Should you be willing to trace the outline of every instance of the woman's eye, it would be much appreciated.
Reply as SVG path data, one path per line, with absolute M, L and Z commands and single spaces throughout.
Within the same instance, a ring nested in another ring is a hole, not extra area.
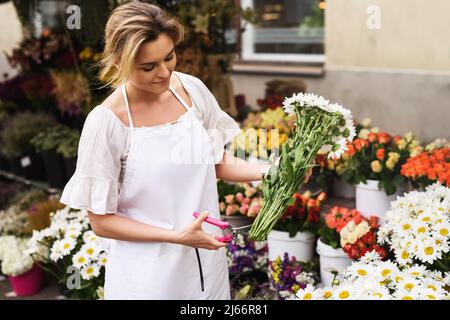
M 146 71 L 144 72 L 149 72 L 153 70 L 155 68 L 153 67 L 151 68 L 142 68 L 142 70 Z M 173 59 L 173 55 L 169 57 L 168 56 L 165 60 L 164 58 L 164 61 L 169 61 Z

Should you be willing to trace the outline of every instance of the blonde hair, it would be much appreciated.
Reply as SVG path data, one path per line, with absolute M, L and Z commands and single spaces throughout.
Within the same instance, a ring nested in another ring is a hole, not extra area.
M 135 57 L 141 45 L 148 41 L 156 40 L 162 32 L 171 37 L 175 45 L 183 41 L 184 37 L 184 28 L 176 19 L 170 16 L 158 6 L 133 0 L 132 2 L 117 7 L 111 14 L 106 25 L 105 32 L 105 44 L 101 61 L 99 62 L 100 72 L 99 79 L 107 86 L 117 87 L 125 80 L 130 78 Z

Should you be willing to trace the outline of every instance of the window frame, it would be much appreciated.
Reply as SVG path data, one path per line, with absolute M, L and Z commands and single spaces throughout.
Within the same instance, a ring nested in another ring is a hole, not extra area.
M 255 28 L 252 24 L 248 23 L 241 37 L 241 60 L 244 61 L 273 62 L 290 62 L 306 64 L 321 64 L 325 63 L 326 54 L 307 54 L 301 53 L 297 54 L 293 53 L 256 53 L 254 50 L 254 40 Z M 242 8 L 254 8 L 254 0 L 240 0 Z

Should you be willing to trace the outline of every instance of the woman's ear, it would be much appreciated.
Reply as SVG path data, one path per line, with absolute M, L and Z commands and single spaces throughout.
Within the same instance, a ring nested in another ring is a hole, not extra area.
M 120 64 L 120 59 L 119 58 L 115 58 L 117 59 L 114 59 L 114 64 L 118 69 Z

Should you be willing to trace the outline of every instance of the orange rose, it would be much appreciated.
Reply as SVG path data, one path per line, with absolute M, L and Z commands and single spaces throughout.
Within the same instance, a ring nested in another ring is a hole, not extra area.
M 378 139 L 380 143 L 385 144 L 390 142 L 391 140 L 391 136 L 387 133 L 386 133 L 383 132 L 378 134 Z
M 378 141 L 377 140 L 377 134 L 373 132 L 370 132 L 368 135 L 368 140 L 373 143 L 374 142 Z
M 379 149 L 376 152 L 376 158 L 380 160 L 380 161 L 384 160 L 385 154 L 385 149 L 383 148 Z

